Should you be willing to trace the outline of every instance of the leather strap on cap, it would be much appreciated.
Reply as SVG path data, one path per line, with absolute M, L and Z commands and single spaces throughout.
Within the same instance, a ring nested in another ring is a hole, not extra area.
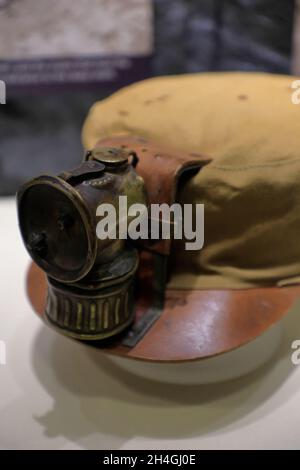
M 144 179 L 148 195 L 149 204 L 159 204 L 166 203 L 171 206 L 176 200 L 177 189 L 180 176 L 186 171 L 191 170 L 198 170 L 209 163 L 211 159 L 200 154 L 196 153 L 189 153 L 173 149 L 154 142 L 141 137 L 131 136 L 114 136 L 116 137 L 106 138 L 97 142 L 96 147 L 104 146 L 111 147 L 120 147 L 136 153 L 138 157 L 136 168 L 137 173 Z M 165 255 L 169 255 L 171 250 L 171 240 L 159 240 L 155 243 L 143 239 L 142 244 L 143 248 L 155 253 Z

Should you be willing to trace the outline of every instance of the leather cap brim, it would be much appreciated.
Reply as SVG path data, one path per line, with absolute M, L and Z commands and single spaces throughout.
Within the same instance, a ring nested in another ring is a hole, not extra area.
M 255 339 L 283 317 L 290 309 L 300 296 L 300 285 L 285 287 L 263 287 L 247 289 L 231 290 L 167 290 L 165 305 L 161 315 L 144 336 L 133 348 L 124 347 L 121 343 L 121 338 L 112 340 L 103 344 L 99 342 L 94 344 L 104 352 L 134 359 L 159 362 L 178 362 L 198 360 L 224 353 L 239 347 Z M 47 282 L 45 274 L 35 264 L 31 264 L 27 277 L 27 290 L 31 304 L 36 312 L 43 318 L 47 292 Z M 145 310 L 145 302 L 137 302 L 137 317 L 141 316 Z

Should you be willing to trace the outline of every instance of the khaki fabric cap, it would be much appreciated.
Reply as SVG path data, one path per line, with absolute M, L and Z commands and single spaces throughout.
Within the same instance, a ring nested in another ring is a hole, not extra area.
M 281 319 L 300 295 L 300 163 L 300 107 L 291 102 L 293 77 L 246 73 L 210 73 L 151 79 L 125 88 L 107 99 L 94 105 L 84 125 L 83 142 L 88 150 L 101 140 L 118 136 L 136 136 L 187 152 L 195 152 L 208 155 L 212 160 L 179 189 L 178 199 L 183 203 L 202 203 L 205 207 L 205 237 L 203 250 L 188 253 L 180 244 L 171 253 L 175 265 L 166 294 L 166 302 L 160 317 L 134 348 L 126 348 L 117 340 L 106 346 L 102 346 L 100 351 L 140 360 L 172 362 L 198 360 L 229 351 L 251 341 Z M 45 275 L 36 266 L 32 266 L 28 275 L 28 294 L 35 309 L 42 317 L 45 306 L 47 286 Z M 143 302 L 136 301 L 137 318 L 145 313 Z M 141 151 L 139 158 L 148 158 Z
M 205 212 L 205 239 L 203 248 L 200 252 L 186 251 L 181 243 L 172 254 L 175 259 L 175 267 L 169 286 L 173 288 L 216 289 L 295 284 L 300 281 L 300 107 L 292 103 L 292 83 L 296 77 L 249 73 L 207 73 L 169 77 L 155 78 L 132 85 L 93 106 L 83 128 L 83 141 L 86 148 L 92 148 L 100 139 L 117 135 L 138 135 L 166 145 L 207 154 L 213 161 L 205 167 L 180 190 L 179 201 L 183 203 L 203 203 Z

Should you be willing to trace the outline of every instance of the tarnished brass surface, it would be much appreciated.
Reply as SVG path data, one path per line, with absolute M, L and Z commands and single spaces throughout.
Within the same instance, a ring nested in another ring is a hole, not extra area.
M 111 263 L 109 263 L 110 267 L 114 265 L 119 265 L 121 269 L 116 266 L 116 271 L 113 277 L 103 271 L 98 273 L 98 279 L 92 279 L 70 285 L 63 284 L 48 278 L 48 293 L 45 311 L 47 320 L 55 327 L 65 334 L 78 339 L 87 340 L 91 339 L 95 340 L 103 339 L 118 333 L 128 326 L 133 321 L 134 313 L 134 277 L 138 264 L 138 254 L 133 248 L 130 252 L 126 251 L 127 257 L 127 270 L 122 269 L 126 263 L 124 252 Z
M 115 334 L 126 328 L 133 319 L 134 310 L 133 289 L 134 276 L 138 265 L 138 255 L 136 250 L 128 245 L 125 239 L 99 239 L 96 234 L 97 219 L 96 212 L 98 205 L 105 203 L 113 204 L 118 215 L 119 196 L 127 196 L 128 204 L 137 203 L 147 203 L 143 179 L 135 173 L 134 166 L 137 160 L 136 155 L 120 148 L 104 147 L 87 152 L 83 162 L 79 167 L 56 176 L 41 176 L 30 181 L 21 188 L 18 194 L 18 210 L 21 233 L 27 250 L 35 262 L 48 275 L 48 300 L 45 313 L 52 325 L 69 335 L 81 339 L 101 339 Z

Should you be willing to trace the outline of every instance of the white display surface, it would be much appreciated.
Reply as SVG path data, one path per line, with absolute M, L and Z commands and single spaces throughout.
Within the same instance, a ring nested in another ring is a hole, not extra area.
M 18 233 L 15 203 L 13 199 L 2 199 L 0 203 L 1 229 L 0 258 L 0 303 L 0 342 L 6 346 L 6 365 L 0 365 L 0 449 L 173 449 L 227 449 L 300 448 L 300 366 L 294 366 L 291 361 L 291 343 L 300 337 L 300 301 L 284 320 L 285 331 L 282 346 L 270 363 L 246 377 L 229 382 L 202 386 L 183 386 L 162 384 L 139 378 L 117 367 L 97 351 L 58 335 L 42 324 L 32 310 L 25 293 L 25 275 L 29 260 Z

